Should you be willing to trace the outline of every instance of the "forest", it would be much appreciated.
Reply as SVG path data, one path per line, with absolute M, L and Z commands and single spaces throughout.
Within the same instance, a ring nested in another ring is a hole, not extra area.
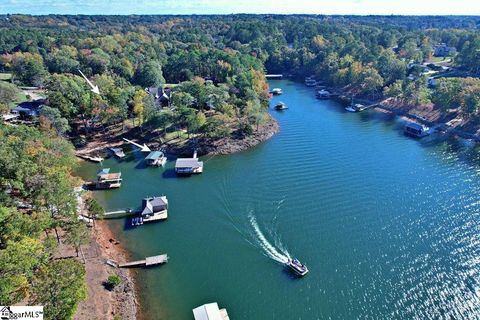
M 38 126 L 11 126 L 0 124 L 0 295 L 0 302 L 5 305 L 26 301 L 46 306 L 46 319 L 71 319 L 79 301 L 85 298 L 85 268 L 78 259 L 55 259 L 55 253 L 59 243 L 58 233 L 63 233 L 67 243 L 77 249 L 88 239 L 88 230 L 77 218 L 77 196 L 73 189 L 80 184 L 73 174 L 75 166 L 74 148 L 85 144 L 99 128 L 106 132 L 114 127 L 160 128 L 165 134 L 182 130 L 195 137 L 210 140 L 253 135 L 260 125 L 268 125 L 269 93 L 265 73 L 280 73 L 299 81 L 311 75 L 344 92 L 370 98 L 389 97 L 410 105 L 432 104 L 443 112 L 453 109 L 466 118 L 478 121 L 480 110 L 480 17 L 320 16 L 231 15 L 226 16 L 48 16 L 0 15 L 0 73 L 10 75 L 9 80 L 0 82 L 0 113 L 7 113 L 18 101 L 22 87 L 36 87 L 43 91 L 49 103 L 41 109 Z M 430 61 L 445 62 L 457 71 L 440 79 L 431 87 L 421 65 Z M 159 105 L 147 88 L 168 89 L 170 93 L 167 103 Z M 455 48 L 456 52 L 441 58 L 433 56 L 439 44 Z M 79 70 L 100 88 L 100 94 L 93 94 Z M 101 214 L 101 209 L 92 199 L 87 206 L 93 216 Z

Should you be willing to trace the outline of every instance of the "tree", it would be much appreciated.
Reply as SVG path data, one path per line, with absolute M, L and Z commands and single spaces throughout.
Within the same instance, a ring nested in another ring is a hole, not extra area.
M 111 291 L 112 290 L 121 283 L 121 278 L 116 274 L 111 274 L 107 279 L 107 280 L 104 284 L 105 288 Z
M 63 135 L 71 129 L 68 123 L 68 120 L 62 117 L 60 111 L 57 109 L 52 108 L 48 106 L 44 106 L 40 111 L 40 124 L 43 126 L 54 129 L 58 135 Z
M 97 219 L 103 219 L 105 212 L 103 208 L 98 202 L 95 198 L 88 198 L 86 201 L 86 205 L 89 215 L 89 217 L 95 221 Z
M 388 97 L 398 98 L 402 97 L 403 93 L 403 82 L 402 80 L 398 80 L 389 86 L 384 88 L 384 95 Z
M 138 67 L 134 77 L 134 82 L 144 88 L 151 87 L 157 87 L 165 83 L 165 79 L 163 77 L 161 65 L 156 61 L 151 60 L 143 64 Z
M 135 93 L 133 97 L 133 112 L 137 118 L 139 122 L 140 125 L 142 125 L 144 121 L 145 107 L 145 98 L 147 94 L 144 90 L 140 89 L 138 89 Z
M 15 304 L 26 297 L 31 288 L 29 284 L 34 274 L 35 269 L 42 265 L 45 261 L 47 257 L 43 247 L 39 240 L 26 237 L 18 241 L 7 241 L 5 249 L 0 250 L 0 273 L 3 277 L 0 277 L 0 298 L 2 302 L 7 305 Z
M 65 227 L 66 234 L 65 235 L 65 242 L 68 244 L 73 246 L 76 252 L 77 257 L 78 257 L 81 246 L 87 244 L 89 240 L 89 232 L 87 228 L 84 223 L 78 221 L 68 223 Z
M 25 85 L 43 86 L 43 82 L 45 77 L 47 73 L 44 66 L 42 56 L 38 54 L 26 53 L 17 52 L 14 56 L 12 68 L 15 78 Z
M 49 320 L 66 319 L 72 319 L 79 301 L 86 299 L 85 272 L 85 268 L 81 263 L 73 259 L 51 260 L 46 266 L 40 268 L 34 279 L 32 287 L 32 295 L 30 299 L 30 303 L 44 306 L 45 310 L 45 319 Z
M 7 82 L 1 81 L 0 82 L 0 105 L 7 109 L 9 109 L 9 105 L 17 100 L 18 96 L 20 92 L 16 86 Z

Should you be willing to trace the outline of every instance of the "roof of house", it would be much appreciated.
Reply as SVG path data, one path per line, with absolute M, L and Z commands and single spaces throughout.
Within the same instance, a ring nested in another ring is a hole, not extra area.
M 154 87 L 151 87 L 146 89 L 146 91 L 155 97 L 155 99 L 163 99 L 170 100 L 171 90 L 170 88 L 165 88 Z
M 163 152 L 159 151 L 153 151 L 148 154 L 148 156 L 144 159 L 149 160 L 156 160 L 163 156 L 164 155 Z
M 208 303 L 210 304 L 205 304 L 194 309 L 193 308 L 193 312 L 195 320 L 223 320 L 223 318 L 221 314 L 217 303 Z
M 38 99 L 36 100 L 23 102 L 19 104 L 11 111 L 15 112 L 22 113 L 28 113 L 26 114 L 37 116 L 42 105 L 46 104 L 48 100 L 44 99 Z
M 154 213 L 153 208 L 156 207 L 161 206 L 163 207 L 168 205 L 168 201 L 166 197 L 164 196 L 160 196 L 162 197 L 157 197 L 145 198 L 144 201 L 144 207 L 141 214 L 143 215 L 148 214 L 152 214 Z
M 198 158 L 178 158 L 176 161 L 175 167 L 178 168 L 182 168 L 199 167 L 203 166 L 203 162 L 199 161 Z

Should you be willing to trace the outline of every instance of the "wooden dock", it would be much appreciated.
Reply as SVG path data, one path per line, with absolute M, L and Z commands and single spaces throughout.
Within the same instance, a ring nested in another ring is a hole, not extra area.
M 124 217 L 134 215 L 140 212 L 138 210 L 128 209 L 123 209 L 125 210 L 121 210 L 106 212 L 104 213 L 104 217 L 105 219 L 116 218 Z
M 281 74 L 269 74 L 265 75 L 266 79 L 270 79 L 271 80 L 275 79 L 279 80 L 283 78 L 283 75 Z
M 148 267 L 156 265 L 161 264 L 167 263 L 169 258 L 168 258 L 167 254 L 161 254 L 163 255 L 159 255 L 145 258 L 144 260 L 132 261 L 133 262 L 120 263 L 118 266 L 122 268 L 135 267 Z

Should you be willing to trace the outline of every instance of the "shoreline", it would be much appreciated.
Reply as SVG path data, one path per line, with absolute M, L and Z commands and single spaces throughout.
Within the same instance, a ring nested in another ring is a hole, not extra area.
M 134 271 L 130 269 L 116 268 L 110 266 L 106 263 L 107 259 L 118 261 L 127 261 L 129 257 L 128 252 L 115 237 L 107 221 L 103 220 L 97 220 L 95 228 L 91 231 L 90 241 L 87 250 L 97 252 L 93 258 L 87 258 L 85 266 L 86 270 L 86 283 L 88 292 L 87 299 L 79 303 L 77 310 L 74 317 L 75 320 L 91 320 L 93 314 L 95 319 L 111 319 L 134 320 L 140 318 L 140 310 L 138 302 L 138 293 L 135 278 Z M 121 283 L 111 291 L 105 288 L 103 282 L 112 274 L 117 274 L 121 279 Z
M 279 132 L 280 128 L 275 118 L 266 110 L 266 123 L 259 125 L 258 130 L 254 131 L 252 135 L 243 137 L 232 136 L 216 140 L 212 140 L 204 138 L 200 138 L 195 142 L 191 139 L 186 140 L 186 143 L 182 144 L 176 141 L 158 141 L 158 133 L 146 131 L 149 135 L 144 134 L 141 130 L 136 127 L 114 136 L 106 133 L 99 138 L 95 138 L 83 146 L 75 148 L 77 155 L 88 156 L 96 156 L 100 154 L 106 154 L 109 147 L 120 147 L 127 144 L 122 138 L 130 139 L 142 144 L 145 143 L 153 150 L 164 149 L 168 155 L 172 155 L 177 156 L 186 155 L 190 156 L 196 148 L 200 156 L 226 155 L 247 150 L 257 145 L 266 141 Z
M 97 252 L 94 258 L 87 259 L 85 266 L 87 274 L 86 278 L 88 294 L 87 299 L 79 303 L 74 320 L 92 320 L 92 312 L 97 319 L 117 319 L 128 320 L 143 319 L 142 312 L 142 306 L 138 303 L 139 293 L 138 284 L 136 280 L 137 275 L 133 269 L 114 268 L 106 264 L 107 259 L 119 262 L 128 261 L 130 257 L 129 253 L 115 237 L 115 233 L 106 220 L 96 220 L 90 236 L 90 243 L 87 250 Z M 253 135 L 240 139 L 227 138 L 216 141 L 212 144 L 202 144 L 199 151 L 200 155 L 225 155 L 248 150 L 266 141 L 280 131 L 277 120 L 268 112 L 267 122 L 260 126 Z M 106 290 L 102 283 L 113 272 L 121 277 L 122 283 L 112 291 Z M 124 143 L 121 138 L 115 142 L 101 140 L 96 149 L 88 149 L 88 154 L 95 152 L 104 152 L 106 147 L 119 146 Z M 166 153 L 179 155 L 191 146 L 177 149 L 168 148 Z M 81 152 L 86 149 L 75 149 Z
M 385 98 L 371 99 L 363 97 L 354 98 L 355 100 L 367 105 L 375 104 L 377 105 L 371 109 L 377 112 L 388 113 L 409 121 L 412 121 L 434 127 L 438 130 L 456 137 L 475 140 L 476 142 L 480 142 L 480 125 L 467 121 L 466 122 L 454 112 L 443 113 L 436 109 L 433 104 L 419 105 L 415 106 L 406 104 L 394 98 Z M 338 93 L 338 97 L 333 98 L 342 104 L 350 102 L 351 93 L 343 88 L 335 87 L 330 87 L 333 91 Z

